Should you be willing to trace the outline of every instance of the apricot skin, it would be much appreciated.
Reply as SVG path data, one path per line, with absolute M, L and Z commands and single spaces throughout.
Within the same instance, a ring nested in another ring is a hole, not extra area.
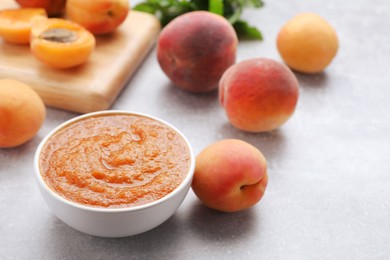
M 19 44 L 30 44 L 30 39 L 31 27 L 34 20 L 39 19 L 46 19 L 47 17 L 45 9 L 41 8 L 22 8 L 18 9 L 8 9 L 0 11 L 0 36 L 6 41 L 10 43 Z
M 49 16 L 58 16 L 62 14 L 63 14 L 65 7 L 66 0 L 16 0 L 16 1 L 21 7 L 26 8 L 44 8 Z
M 250 208 L 259 202 L 263 196 L 268 182 L 267 167 L 266 160 L 261 152 L 255 147 L 245 141 L 234 139 L 225 139 L 209 145 L 197 155 L 196 162 L 196 166 L 192 186 L 193 191 L 205 206 L 217 210 L 225 212 L 234 212 Z
M 29 86 L 21 82 L 10 79 L 0 79 L 0 148 L 9 148 L 18 146 L 26 142 L 35 136 L 44 121 L 46 114 L 46 110 L 43 102 L 36 92 Z
M 332 26 L 324 19 L 317 14 L 309 13 L 304 13 L 294 17 L 285 24 L 278 33 L 277 40 L 277 47 L 281 57 L 290 68 L 296 71 L 304 73 L 318 73 L 324 70 L 332 61 L 338 52 L 339 44 L 336 32 Z
M 67 0 L 66 6 L 66 10 L 67 18 L 81 25 L 91 32 L 96 35 L 107 34 L 114 32 L 125 20 L 128 15 L 130 9 L 128 0 L 99 0 L 89 1 L 71 0 Z
M 161 32 L 158 40 L 157 49 L 157 58 L 161 68 L 174 85 L 185 90 L 196 93 L 211 91 L 218 87 L 218 82 L 224 71 L 230 66 L 235 63 L 237 46 L 238 42 L 237 36 L 233 28 L 226 19 L 221 16 L 204 11 L 194 11 L 180 16 L 169 23 Z
M 251 132 L 264 132 L 273 130 L 277 128 L 287 121 L 292 115 L 295 110 L 299 95 L 298 82 L 295 76 L 287 66 L 271 59 L 263 58 L 256 58 L 243 61 L 232 66 L 225 72 L 221 79 L 219 86 L 219 97 L 221 106 L 223 107 L 231 124 L 235 127 L 241 130 Z

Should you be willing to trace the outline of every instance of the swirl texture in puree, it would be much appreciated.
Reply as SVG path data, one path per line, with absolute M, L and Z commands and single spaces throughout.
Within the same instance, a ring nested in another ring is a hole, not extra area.
M 45 143 L 40 156 L 40 168 L 42 176 L 48 186 L 58 194 L 73 202 L 96 207 L 110 207 L 118 208 L 142 205 L 160 199 L 174 190 L 183 180 L 187 174 L 190 166 L 190 154 L 186 143 L 178 133 L 167 125 L 147 117 L 137 115 L 116 114 L 112 115 L 95 116 L 77 121 L 59 130 Z

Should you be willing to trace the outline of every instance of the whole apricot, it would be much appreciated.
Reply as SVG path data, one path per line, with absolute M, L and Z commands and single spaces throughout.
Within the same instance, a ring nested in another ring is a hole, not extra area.
M 218 82 L 224 71 L 230 66 L 235 63 L 238 40 L 236 33 L 231 25 L 224 17 L 205 11 L 193 11 L 180 16 L 171 21 L 161 32 L 157 44 L 157 59 L 163 71 L 172 82 L 178 87 L 196 93 L 210 91 L 218 87 Z
M 260 201 L 264 194 L 268 180 L 266 160 L 260 150 L 245 141 L 234 139 L 225 139 L 209 145 L 197 155 L 195 171 L 192 184 L 193 191 L 205 206 L 221 211 L 228 212 L 233 212 L 243 210 L 252 207 Z
M 264 58 L 255 58 L 243 61 L 232 66 L 223 74 L 219 84 L 219 98 L 221 106 L 223 107 L 231 124 L 239 129 L 250 132 L 261 132 L 270 131 L 278 127 L 287 121 L 292 115 L 295 110 L 298 99 L 299 92 L 297 79 L 290 69 L 285 65 L 272 59 Z
M 112 32 L 116 30 L 125 20 L 129 12 L 129 0 L 96 0 L 92 1 L 80 0 L 67 0 L 66 7 L 66 12 L 67 18 L 81 25 L 94 34 L 107 34 Z
M 59 16 L 63 14 L 65 8 L 66 0 L 16 0 L 16 1 L 21 7 L 26 8 L 44 8 L 49 16 Z
M 280 54 L 285 63 L 292 69 L 304 73 L 317 73 L 323 71 L 331 62 L 336 55 L 339 47 L 338 37 L 335 30 L 327 21 L 317 14 L 309 13 L 304 13 L 294 17 L 285 24 L 278 33 L 277 40 L 277 47 Z
M 0 79 L 0 148 L 14 147 L 22 144 L 34 137 L 40 128 L 45 118 L 46 110 L 43 102 L 40 97 L 30 86 L 18 81 L 10 79 Z

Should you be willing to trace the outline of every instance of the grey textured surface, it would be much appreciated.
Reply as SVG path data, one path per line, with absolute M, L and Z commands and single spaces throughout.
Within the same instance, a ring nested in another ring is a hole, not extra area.
M 33 177 L 33 155 L 40 140 L 53 128 L 76 114 L 49 108 L 47 118 L 37 137 L 19 148 L 0 150 L 0 259 L 355 259 L 390 259 L 390 65 L 390 3 L 385 0 L 308 1 L 310 0 L 268 1 L 263 9 L 246 10 L 243 17 L 261 29 L 265 37 L 264 41 L 241 41 L 238 51 L 238 61 L 254 57 L 267 57 L 280 60 L 275 44 L 276 35 L 285 21 L 300 12 L 307 11 L 319 13 L 335 27 L 339 35 L 340 49 L 336 58 L 323 74 L 313 75 L 296 74 L 300 83 L 300 97 L 296 112 L 290 120 L 278 130 L 262 134 L 249 134 L 233 129 L 219 105 L 216 92 L 202 95 L 196 95 L 181 91 L 171 85 L 158 66 L 153 49 L 112 108 L 132 110 L 157 116 L 175 125 L 188 137 L 196 153 L 212 142 L 226 138 L 238 138 L 251 143 L 263 151 L 269 165 L 269 184 L 263 200 L 252 209 L 234 214 L 223 214 L 204 208 L 191 191 L 175 215 L 156 229 L 137 236 L 118 239 L 107 239 L 85 235 L 65 225 L 52 214 L 41 198 Z

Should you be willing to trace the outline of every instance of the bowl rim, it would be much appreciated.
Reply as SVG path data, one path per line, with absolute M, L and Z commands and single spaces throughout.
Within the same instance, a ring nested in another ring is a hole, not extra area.
M 192 146 L 189 141 L 181 131 L 171 124 L 164 120 L 148 114 L 127 110 L 103 110 L 101 111 L 91 112 L 74 117 L 60 124 L 53 129 L 42 139 L 37 148 L 34 157 L 34 168 L 35 176 L 39 186 L 47 192 L 51 197 L 60 202 L 69 206 L 82 210 L 93 212 L 113 213 L 138 211 L 157 206 L 167 201 L 175 196 L 182 190 L 191 185 L 192 180 L 195 168 L 195 158 Z M 134 206 L 113 208 L 95 207 L 86 205 L 68 200 L 50 188 L 43 178 L 40 171 L 39 163 L 41 151 L 48 140 L 56 133 L 62 129 L 78 121 L 80 121 L 90 117 L 109 115 L 115 115 L 113 114 L 135 115 L 155 120 L 169 127 L 178 133 L 179 135 L 184 141 L 188 149 L 190 159 L 190 163 L 187 174 L 181 183 L 172 191 L 160 199 L 145 204 Z

